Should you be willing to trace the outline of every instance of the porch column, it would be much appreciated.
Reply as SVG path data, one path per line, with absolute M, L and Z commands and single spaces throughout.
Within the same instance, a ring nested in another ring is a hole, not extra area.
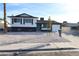
M 23 17 L 22 19 L 22 25 L 23 23 Z

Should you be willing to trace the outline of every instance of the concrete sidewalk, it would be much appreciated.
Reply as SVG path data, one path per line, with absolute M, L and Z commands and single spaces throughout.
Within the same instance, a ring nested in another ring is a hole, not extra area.
M 60 48 L 79 48 L 79 46 L 75 44 L 71 43 L 65 43 L 61 42 L 63 43 L 21 43 L 8 45 L 0 46 L 0 50 L 14 50 L 27 49 L 47 49 Z
M 55 50 L 53 49 L 66 48 L 78 48 L 78 47 L 72 44 L 68 43 L 26 43 L 28 44 L 24 43 L 20 43 L 16 44 L 13 44 L 4 46 L 0 46 L 0 51 L 4 51 L 2 52 L 0 52 L 0 57 L 1 55 L 4 56 L 16 56 L 14 55 L 21 56 L 79 56 L 79 49 L 77 50 L 78 49 L 74 49 L 60 50 Z M 11 51 L 14 50 L 13 52 L 8 52 L 6 51 Z M 35 51 L 31 51 L 34 50 L 35 50 Z M 17 51 L 16 52 L 16 50 L 17 50 Z M 25 51 L 24 52 L 24 50 L 25 50 Z M 37 50 L 38 51 L 36 51 L 36 50 Z

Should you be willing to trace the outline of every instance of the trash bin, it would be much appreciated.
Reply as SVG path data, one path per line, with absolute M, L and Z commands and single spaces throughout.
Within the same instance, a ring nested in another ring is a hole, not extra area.
M 61 30 L 62 29 L 58 30 L 60 38 L 61 36 Z

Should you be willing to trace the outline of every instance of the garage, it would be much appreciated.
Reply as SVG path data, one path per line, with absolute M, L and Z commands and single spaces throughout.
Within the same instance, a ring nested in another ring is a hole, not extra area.
M 52 27 L 52 32 L 58 32 L 59 29 L 60 31 L 60 25 L 58 24 L 53 24 Z

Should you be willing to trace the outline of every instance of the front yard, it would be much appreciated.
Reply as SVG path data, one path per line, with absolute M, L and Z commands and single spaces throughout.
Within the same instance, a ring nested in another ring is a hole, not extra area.
M 58 33 L 50 33 L 50 34 L 46 32 L 9 32 L 5 34 L 0 34 L 0 52 L 2 49 L 3 51 L 8 50 L 17 50 L 24 49 L 22 50 L 33 49 L 47 49 L 62 48 L 79 48 L 79 37 L 77 36 L 71 35 L 73 34 L 62 33 L 62 37 L 59 37 Z M 61 56 L 66 55 L 78 55 L 79 51 L 79 50 L 71 51 L 73 50 L 69 51 L 71 50 L 63 51 L 64 50 L 60 51 L 60 50 L 55 51 L 51 50 L 53 51 L 36 51 L 38 52 L 34 51 L 32 51 L 28 52 L 30 51 L 22 52 L 21 51 L 21 55 L 51 55 L 49 56 L 54 55 L 63 55 Z M 12 55 L 15 53 L 13 52 L 3 52 L 5 53 L 1 52 L 0 53 L 0 55 Z M 19 53 L 18 55 L 20 55 Z
M 68 42 L 68 40 L 66 40 L 63 38 L 59 37 L 58 33 L 50 33 L 50 34 L 46 32 L 9 32 L 5 34 L 0 34 L 0 46 L 5 45 L 11 44 L 24 43 L 49 43 L 62 42 Z

